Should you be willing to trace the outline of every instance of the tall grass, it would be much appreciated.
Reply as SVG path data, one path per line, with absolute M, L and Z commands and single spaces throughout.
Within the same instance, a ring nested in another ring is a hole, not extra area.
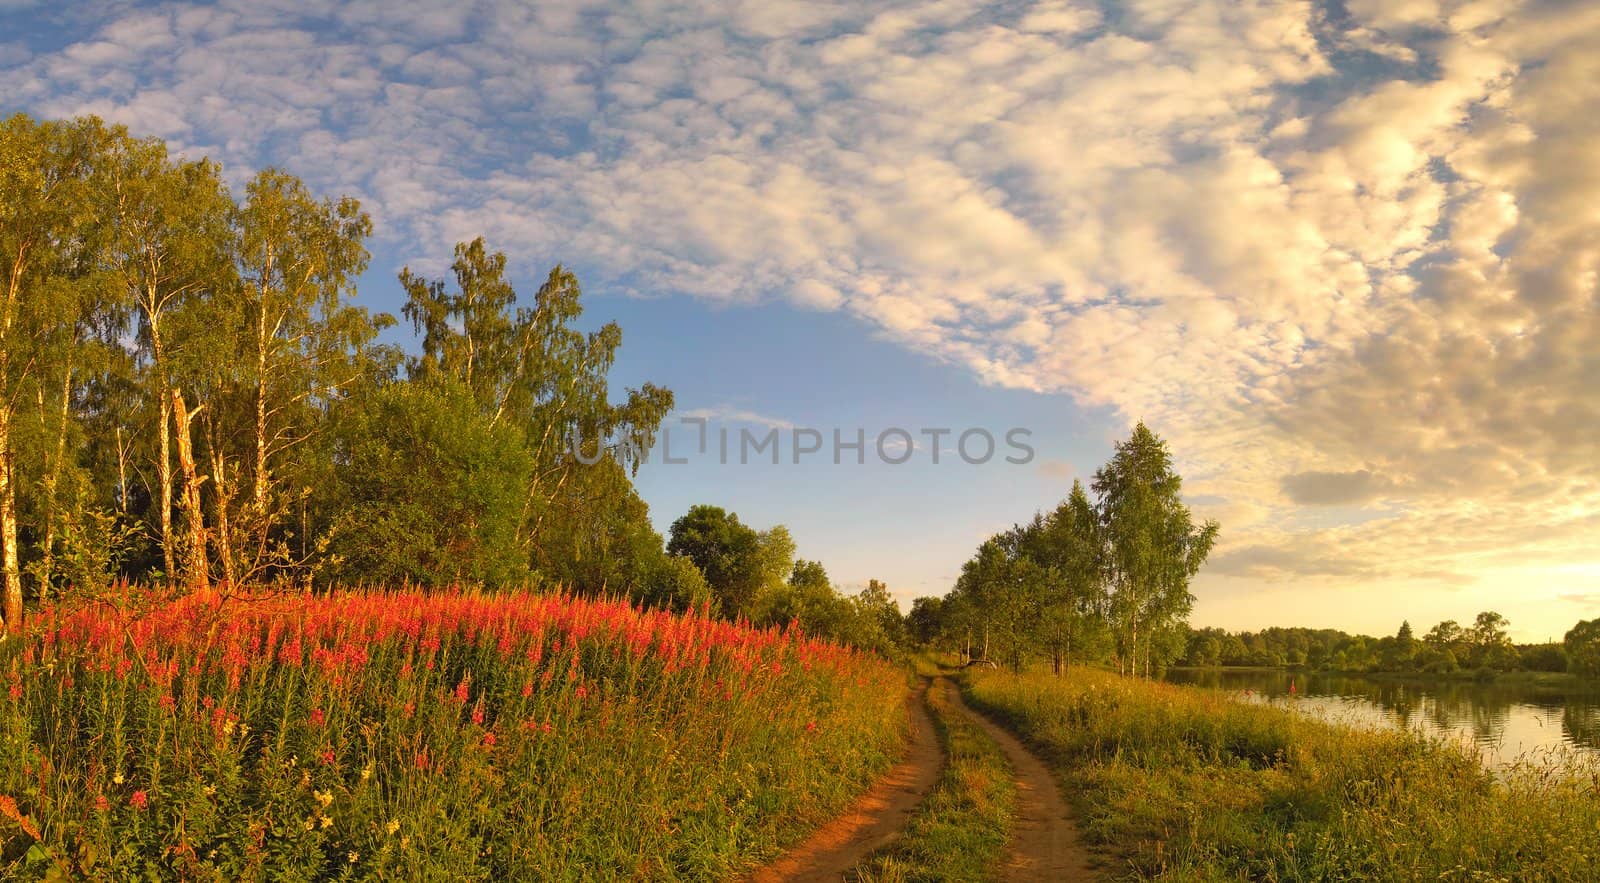
M 1076 670 L 1062 680 L 1043 673 L 972 672 L 965 683 L 973 703 L 1009 720 L 1062 773 L 1089 839 L 1131 878 L 1158 877 L 1185 880 L 1600 880 L 1600 765 L 1578 757 L 1527 761 L 1491 775 L 1470 748 L 1405 732 L 1352 729 L 1297 715 L 1284 709 L 1241 704 L 1213 691 L 1128 679 L 1100 671 Z
M 904 674 L 882 661 L 792 634 L 633 608 L 623 603 L 530 594 L 363 592 L 315 597 L 195 597 L 147 606 L 136 596 L 73 610 L 44 611 L 27 641 L 7 641 L 0 666 L 0 876 L 226 880 L 301 879 L 714 879 L 732 876 L 847 801 L 890 761 L 900 733 Z

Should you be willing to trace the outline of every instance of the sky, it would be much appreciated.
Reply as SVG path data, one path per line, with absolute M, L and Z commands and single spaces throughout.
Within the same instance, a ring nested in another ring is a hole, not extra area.
M 359 301 L 396 311 L 399 267 L 442 274 L 454 243 L 485 235 L 529 294 L 558 260 L 579 272 L 592 321 L 624 326 L 617 383 L 663 382 L 678 395 L 668 427 L 678 463 L 651 462 L 637 480 L 660 528 L 696 501 L 722 504 L 756 527 L 787 523 L 804 557 L 820 559 L 846 588 L 882 578 L 902 600 L 946 591 L 980 540 L 1060 500 L 1141 418 L 1171 443 L 1195 515 L 1220 520 L 1222 538 L 1195 584 L 1197 626 L 1314 625 L 1378 634 L 1498 609 L 1518 640 L 1546 640 L 1600 611 L 1600 4 L 1570 0 L 1255 2 L 1249 0 L 793 2 L 687 0 L 416 2 L 41 3 L 0 0 L 0 110 L 53 118 L 93 113 L 222 163 L 230 181 L 278 165 L 325 193 L 358 196 L 377 227 Z M 780 464 L 718 462 L 714 434 L 780 430 Z M 986 463 L 964 462 L 955 435 L 986 431 L 1000 444 Z M 832 430 L 867 436 L 866 464 L 832 460 Z M 791 462 L 795 429 L 823 432 L 824 451 Z M 1029 462 L 1005 462 L 1011 429 L 1028 430 Z M 705 419 L 714 444 L 701 456 L 688 419 Z

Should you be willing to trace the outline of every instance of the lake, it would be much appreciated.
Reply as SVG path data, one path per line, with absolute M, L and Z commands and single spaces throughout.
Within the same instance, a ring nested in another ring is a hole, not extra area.
M 1178 669 L 1168 672 L 1167 681 L 1223 690 L 1235 695 L 1239 700 L 1287 707 L 1338 723 L 1415 729 L 1431 735 L 1468 741 L 1477 748 L 1488 766 L 1502 766 L 1522 758 L 1537 759 L 1574 751 L 1600 758 L 1600 691 L 1567 692 L 1524 685 L 1447 681 L 1394 680 L 1337 674 L 1295 673 L 1273 670 Z

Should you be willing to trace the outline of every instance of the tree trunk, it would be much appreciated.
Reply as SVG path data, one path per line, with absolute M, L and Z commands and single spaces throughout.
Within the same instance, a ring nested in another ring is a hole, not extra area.
M 0 401 L 0 544 L 3 548 L 3 626 L 6 633 L 19 634 L 23 623 L 22 582 L 17 544 L 18 538 L 14 477 L 14 461 L 11 449 L 12 409 L 5 403 Z
M 158 393 L 160 426 L 158 474 L 159 492 L 159 515 L 166 582 L 170 585 L 176 581 L 177 565 L 172 514 L 173 505 L 171 456 L 169 427 L 172 419 L 171 400 Z
M 232 546 L 232 538 L 229 513 L 232 492 L 229 488 L 226 459 L 222 452 L 222 446 L 209 412 L 206 419 L 207 431 L 210 442 L 212 466 L 211 475 L 214 491 L 217 554 L 221 561 L 225 584 L 230 589 L 238 583 Z
M 192 591 L 204 590 L 208 583 L 206 543 L 199 486 L 204 479 L 198 475 L 191 442 L 190 422 L 203 406 L 192 412 L 187 411 L 179 390 L 174 388 L 171 392 L 178 446 L 178 454 L 185 480 L 182 503 L 189 534 L 186 552 L 185 577 Z
M 57 523 L 57 508 L 59 483 L 63 469 L 70 411 L 70 402 L 73 367 L 77 339 L 74 334 L 73 347 L 69 352 L 63 372 L 55 449 L 44 483 L 45 501 L 44 531 L 42 541 L 42 565 L 40 573 L 39 598 L 42 603 L 47 598 L 51 579 L 54 573 L 54 548 Z M 42 414 L 42 388 L 41 384 L 41 418 Z
M 266 292 L 264 284 L 257 312 L 257 383 L 255 407 L 255 466 L 253 490 L 253 502 L 258 517 L 265 518 L 268 484 L 267 461 L 267 410 L 266 406 L 267 390 L 267 360 L 268 338 L 266 319 Z

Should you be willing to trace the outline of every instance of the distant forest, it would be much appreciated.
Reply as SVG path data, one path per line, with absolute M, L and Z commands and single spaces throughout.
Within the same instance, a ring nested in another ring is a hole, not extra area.
M 1486 673 L 1512 670 L 1600 674 L 1600 620 L 1578 623 L 1561 643 L 1515 644 L 1507 637 L 1508 620 L 1494 611 L 1484 611 L 1465 627 L 1452 620 L 1440 622 L 1423 635 L 1415 634 L 1409 622 L 1403 622 L 1394 635 L 1377 638 L 1330 629 L 1270 628 L 1255 632 L 1205 628 L 1191 631 L 1180 664 L 1190 666 L 1251 666 L 1282 667 L 1321 671 L 1449 674 L 1463 670 Z

